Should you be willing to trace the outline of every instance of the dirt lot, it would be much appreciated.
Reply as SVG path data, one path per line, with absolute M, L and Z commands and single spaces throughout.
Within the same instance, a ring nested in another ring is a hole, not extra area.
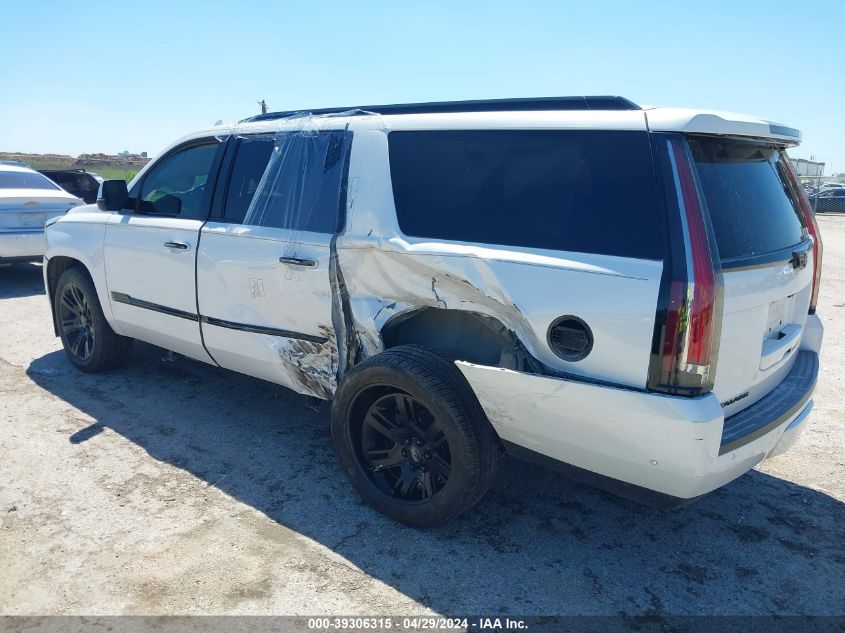
M 485 615 L 587 614 L 842 614 L 845 603 L 845 290 L 845 217 L 820 217 L 825 243 L 825 268 L 820 313 L 827 329 L 815 412 L 807 430 L 792 452 L 763 464 L 754 472 L 685 508 L 668 513 L 647 509 L 574 483 L 533 466 L 506 459 L 494 488 L 471 514 L 437 531 L 419 532 L 395 524 L 362 505 L 341 472 L 330 446 L 328 407 L 275 386 L 184 359 L 166 360 L 161 350 L 140 344 L 127 367 L 110 375 L 92 376 L 73 370 L 53 336 L 38 265 L 0 268 L 0 614 L 186 614 L 190 613 L 361 614 L 479 613 Z

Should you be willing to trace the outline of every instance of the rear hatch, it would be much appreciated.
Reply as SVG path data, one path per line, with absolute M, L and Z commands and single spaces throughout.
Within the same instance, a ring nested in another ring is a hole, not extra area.
M 723 405 L 726 417 L 752 405 L 776 387 L 789 371 L 796 357 L 811 300 L 813 281 L 813 262 L 812 243 L 803 222 L 799 200 L 790 184 L 787 157 L 783 150 L 760 141 L 733 140 L 722 137 L 689 135 L 688 140 L 697 172 L 698 183 L 708 211 L 722 267 L 724 288 L 721 332 L 713 391 Z

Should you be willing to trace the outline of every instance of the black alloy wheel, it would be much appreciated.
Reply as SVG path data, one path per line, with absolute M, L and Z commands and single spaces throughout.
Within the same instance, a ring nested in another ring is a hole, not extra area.
M 499 440 L 469 384 L 453 361 L 432 349 L 416 345 L 401 345 L 384 351 L 360 362 L 347 372 L 339 385 L 332 402 L 332 433 L 335 449 L 345 473 L 364 500 L 379 511 L 407 525 L 425 528 L 441 525 L 473 507 L 488 489 L 494 474 L 500 448 Z
M 60 327 L 69 353 L 76 357 L 82 363 L 89 361 L 93 353 L 96 333 L 94 326 L 94 319 L 91 305 L 84 292 L 77 284 L 69 282 L 62 289 L 58 309 Z
M 56 282 L 52 302 L 55 322 L 66 353 L 70 361 L 82 371 L 93 373 L 104 371 L 117 367 L 126 361 L 132 348 L 133 339 L 119 335 L 112 329 L 104 314 L 93 282 L 86 269 L 79 267 L 73 267 L 64 271 Z
M 422 403 L 407 393 L 395 392 L 379 397 L 370 407 L 364 417 L 361 435 L 361 458 L 370 478 L 383 493 L 405 502 L 423 502 L 435 495 L 447 485 L 451 471 L 451 456 L 449 444 L 441 423 Z

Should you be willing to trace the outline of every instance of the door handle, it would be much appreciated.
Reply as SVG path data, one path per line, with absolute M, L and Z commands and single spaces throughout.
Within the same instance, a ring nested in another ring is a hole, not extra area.
M 316 268 L 318 264 L 317 260 L 299 258 L 293 257 L 280 257 L 278 262 L 298 266 L 312 268 Z
M 164 246 L 171 249 L 180 250 L 189 250 L 190 246 L 187 242 L 183 242 L 168 241 L 164 243 Z

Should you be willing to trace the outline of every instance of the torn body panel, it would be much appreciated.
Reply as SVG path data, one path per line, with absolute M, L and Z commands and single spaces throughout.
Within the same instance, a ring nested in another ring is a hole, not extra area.
M 206 347 L 217 363 L 224 367 L 286 386 L 299 392 L 322 398 L 330 398 L 336 388 L 338 367 L 338 345 L 332 318 L 333 294 L 330 282 L 330 245 L 328 236 L 306 232 L 296 246 L 296 256 L 315 261 L 315 266 L 303 268 L 280 262 L 288 232 L 283 229 L 245 226 L 208 222 L 203 229 L 197 259 L 198 299 L 199 309 L 204 318 L 202 329 Z
M 383 330 L 424 307 L 445 312 L 459 311 L 485 317 L 504 328 L 512 339 L 511 356 L 521 348 L 551 372 L 566 373 L 642 388 L 645 384 L 661 264 L 657 262 L 626 262 L 625 273 L 605 267 L 578 264 L 557 258 L 496 250 L 494 256 L 480 256 L 478 247 L 443 244 L 413 244 L 398 236 L 390 240 L 346 239 L 339 245 L 339 264 L 345 274 L 354 324 L 365 355 L 371 355 L 384 347 Z M 595 341 L 590 355 L 580 362 L 568 362 L 553 354 L 546 341 L 548 326 L 563 314 L 575 314 L 592 328 Z M 496 365 L 525 368 L 503 362 Z
M 338 353 L 334 332 L 326 327 L 326 341 L 321 343 L 296 339 L 280 339 L 275 344 L 281 364 L 281 375 L 287 386 L 295 391 L 323 399 L 331 399 L 337 387 Z

